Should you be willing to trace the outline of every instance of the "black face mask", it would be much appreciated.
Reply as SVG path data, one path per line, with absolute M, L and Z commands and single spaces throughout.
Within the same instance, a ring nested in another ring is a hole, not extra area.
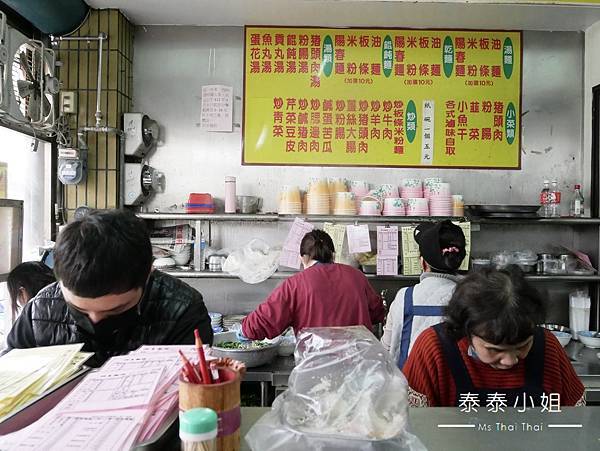
M 139 311 L 139 305 L 137 305 L 117 315 L 108 317 L 93 325 L 94 334 L 99 342 L 113 341 L 118 335 L 122 335 L 123 331 L 132 331 L 138 323 L 140 316 Z

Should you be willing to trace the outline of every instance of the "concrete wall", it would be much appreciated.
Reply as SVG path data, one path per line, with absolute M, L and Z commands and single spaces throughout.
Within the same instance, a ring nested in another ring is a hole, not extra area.
M 451 182 L 455 193 L 464 193 L 467 203 L 536 203 L 543 178 L 558 178 L 565 192 L 583 178 L 582 122 L 583 116 L 583 34 L 571 32 L 525 32 L 523 39 L 524 52 L 523 75 L 523 162 L 521 171 L 395 169 L 383 168 L 251 167 L 241 167 L 241 131 L 238 126 L 233 133 L 209 133 L 200 131 L 200 91 L 203 84 L 219 83 L 233 86 L 237 99 L 234 104 L 235 123 L 241 123 L 243 72 L 243 29 L 236 27 L 137 27 L 135 36 L 134 83 L 134 109 L 149 114 L 162 125 L 164 143 L 150 157 L 151 164 L 166 173 L 167 190 L 150 201 L 147 207 L 164 209 L 172 204 L 185 202 L 188 192 L 210 192 L 217 197 L 224 197 L 224 175 L 235 175 L 238 179 L 238 194 L 260 195 L 264 198 L 266 211 L 276 209 L 275 195 L 282 183 L 305 186 L 310 176 L 342 176 L 352 179 L 365 179 L 373 183 L 398 183 L 400 179 L 414 175 L 421 177 L 438 175 Z M 215 71 L 209 71 L 209 51 L 215 49 Z
M 591 164 L 592 124 L 592 88 L 600 83 L 600 60 L 599 56 L 600 42 L 600 21 L 586 30 L 585 35 L 585 54 L 584 65 L 585 69 L 584 76 L 584 127 L 583 148 L 585 151 L 585 167 L 589 168 Z M 589 179 L 585 182 L 589 186 Z

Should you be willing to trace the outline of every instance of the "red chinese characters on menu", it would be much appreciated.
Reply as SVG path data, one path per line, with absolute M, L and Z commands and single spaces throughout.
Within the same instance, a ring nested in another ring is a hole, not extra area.
M 503 41 L 496 32 L 470 32 L 414 30 L 365 30 L 305 29 L 299 28 L 287 30 L 275 29 L 248 33 L 246 47 L 246 77 L 280 77 L 291 82 L 285 92 L 274 91 L 267 96 L 271 101 L 272 126 L 270 139 L 282 153 L 297 153 L 366 155 L 375 148 L 401 160 L 406 157 L 407 146 L 412 153 L 420 145 L 420 141 L 413 142 L 415 134 L 414 128 L 423 125 L 417 120 L 412 122 L 413 131 L 406 136 L 406 105 L 414 101 L 420 114 L 421 101 L 435 100 L 435 152 L 451 159 L 465 156 L 461 152 L 475 152 L 483 145 L 503 143 L 510 131 L 516 129 L 516 117 L 507 129 L 508 116 L 506 112 L 509 102 L 489 89 L 503 79 Z M 460 81 L 461 93 L 443 90 L 448 80 Z M 293 93 L 293 86 L 302 86 L 303 93 Z M 347 94 L 340 94 L 340 84 L 351 91 Z M 427 88 L 437 88 L 433 95 L 427 92 Z M 413 87 L 422 89 L 414 92 Z

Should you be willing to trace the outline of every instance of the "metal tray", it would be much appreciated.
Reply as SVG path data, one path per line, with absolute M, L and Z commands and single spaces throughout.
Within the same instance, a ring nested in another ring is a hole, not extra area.
M 537 205 L 467 205 L 465 208 L 469 215 L 478 217 L 495 218 L 511 218 L 534 219 L 539 218 L 537 211 L 541 208 Z
M 484 216 L 487 218 L 512 218 L 533 219 L 541 219 L 541 217 L 536 214 L 528 213 L 513 213 L 507 212 L 509 213 L 485 213 L 480 216 Z

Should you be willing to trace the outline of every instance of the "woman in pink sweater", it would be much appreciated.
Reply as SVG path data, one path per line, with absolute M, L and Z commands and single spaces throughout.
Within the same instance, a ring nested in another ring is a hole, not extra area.
M 384 308 L 381 298 L 371 286 L 363 273 L 348 265 L 334 263 L 334 247 L 331 237 L 323 230 L 313 230 L 305 235 L 300 245 L 300 255 L 304 270 L 287 279 L 271 293 L 263 303 L 242 321 L 242 332 L 249 339 L 258 340 L 277 336 L 284 332 L 289 326 L 293 327 L 296 334 L 302 329 L 308 327 L 325 327 L 363 325 L 372 331 L 372 325 L 384 319 Z

